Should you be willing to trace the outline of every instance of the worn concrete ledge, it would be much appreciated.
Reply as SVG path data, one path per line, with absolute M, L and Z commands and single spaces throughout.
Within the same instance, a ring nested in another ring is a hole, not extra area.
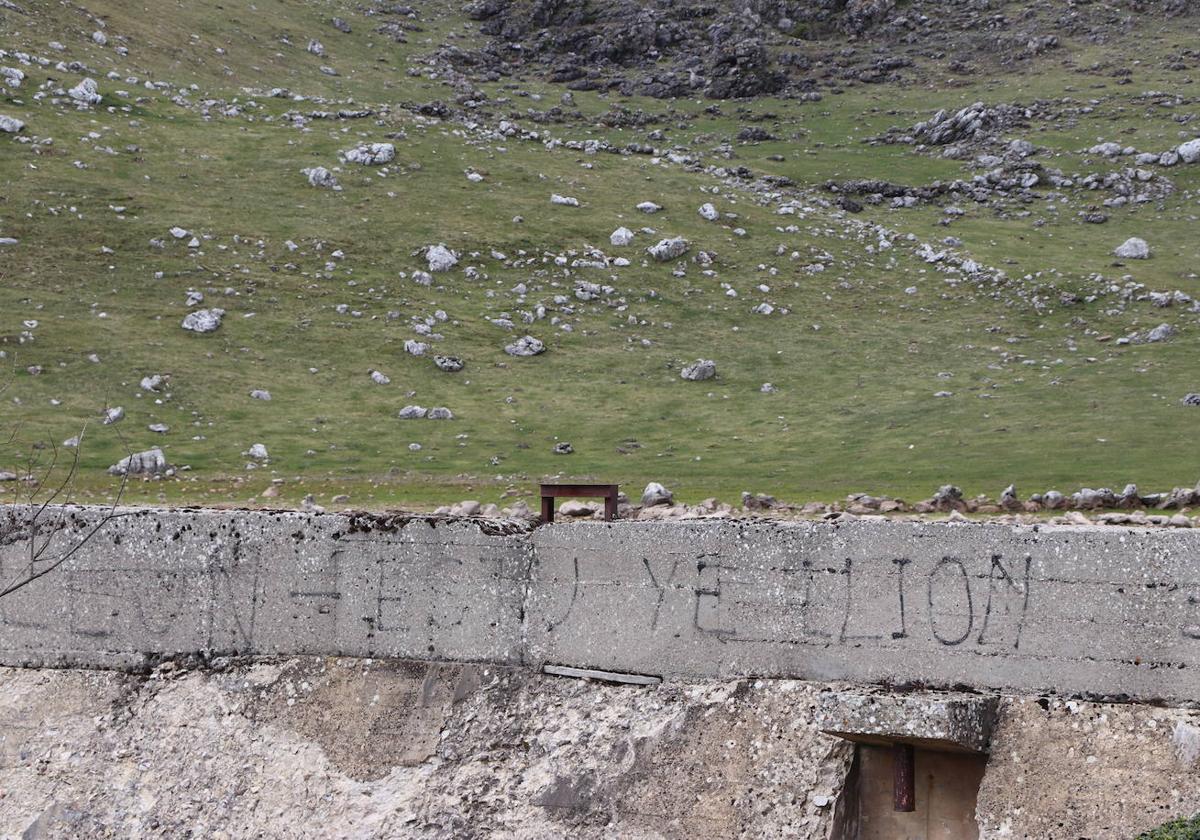
M 980 689 L 1186 704 L 1200 700 L 1200 532 L 1139 529 L 869 522 L 564 523 L 536 529 L 494 522 L 282 512 L 126 509 L 58 569 L 0 601 L 0 664 L 133 667 L 185 653 L 322 654 L 571 666 L 692 680 L 750 675 L 941 688 Z M 9 582 L 28 564 L 27 509 L 0 507 L 0 577 Z M 44 532 L 52 557 L 71 550 L 104 510 L 73 507 Z
M 895 693 L 878 690 L 847 689 L 826 691 L 820 694 L 814 724 L 826 733 L 857 742 L 884 745 L 900 742 L 935 750 L 983 753 L 988 750 L 999 703 L 999 696 L 946 692 Z

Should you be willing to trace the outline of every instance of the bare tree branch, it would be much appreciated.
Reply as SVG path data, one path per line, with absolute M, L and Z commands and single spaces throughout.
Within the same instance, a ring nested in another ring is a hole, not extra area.
M 23 503 L 28 510 L 26 520 L 17 526 L 16 539 L 25 538 L 28 542 L 28 559 L 11 579 L 0 587 L 0 598 L 10 595 L 53 572 L 73 557 L 113 520 L 124 515 L 118 509 L 129 481 L 128 470 L 123 473 L 116 493 L 102 515 L 78 537 L 72 537 L 67 545 L 55 548 L 56 537 L 66 532 L 71 502 L 74 498 L 83 442 L 87 428 L 86 423 L 79 433 L 69 465 L 63 475 L 60 466 L 60 448 L 53 440 L 49 440 L 49 455 L 43 471 L 40 453 L 47 445 L 39 441 L 31 445 L 25 463 L 25 474 L 18 479 L 27 490 Z M 19 425 L 0 444 L 0 451 L 20 446 Z M 115 430 L 127 455 L 132 454 L 120 430 Z M 19 484 L 16 493 L 18 505 L 22 498 L 22 490 Z M 7 390 L 9 382 L 0 383 L 0 394 Z

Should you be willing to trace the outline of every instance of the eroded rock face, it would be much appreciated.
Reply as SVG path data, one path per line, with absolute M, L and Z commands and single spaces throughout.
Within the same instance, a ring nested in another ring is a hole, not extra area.
M 1002 701 L 987 770 L 980 789 L 977 814 L 981 840 L 1017 838 L 1135 837 L 1171 818 L 1200 812 L 1200 787 L 1194 781 L 1200 773 L 1200 713 L 1144 706 L 1089 703 L 1052 698 L 1007 698 Z M 1122 790 L 1118 803 L 1109 798 L 1108 791 Z M 1021 793 L 1014 788 L 1020 778 Z
M 198 824 L 219 825 L 229 836 L 481 838 L 495 836 L 602 838 L 621 836 L 677 838 L 785 836 L 808 840 L 828 837 L 835 797 L 848 771 L 851 746 L 817 731 L 812 722 L 819 686 L 794 682 L 736 682 L 642 688 L 616 687 L 506 668 L 348 659 L 297 659 L 281 663 L 237 665 L 224 671 L 160 672 L 158 680 L 110 672 L 1 670 L 0 723 L 14 740 L 0 813 L 0 834 L 18 836 L 36 821 L 42 836 L 132 836 L 151 822 L 166 836 L 180 836 Z M 64 781 L 72 792 L 70 809 L 61 804 Z M 131 783 L 113 786 L 115 770 Z

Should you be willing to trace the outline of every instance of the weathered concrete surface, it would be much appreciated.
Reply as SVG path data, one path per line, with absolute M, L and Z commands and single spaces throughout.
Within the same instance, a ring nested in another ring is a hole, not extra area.
M 855 690 L 847 685 L 758 680 L 633 688 L 542 676 L 527 668 L 307 657 L 273 662 L 216 662 L 217 669 L 186 671 L 162 665 L 147 676 L 108 671 L 0 669 L 0 836 L 36 839 L 89 837 L 366 838 L 681 838 L 787 838 L 830 840 L 854 745 L 818 731 L 820 696 Z M 983 840 L 1127 840 L 1166 820 L 1200 811 L 1200 712 L 1118 704 L 1005 697 L 979 795 L 977 818 Z M 862 836 L 892 838 L 888 750 L 862 756 Z M 971 796 L 976 779 L 951 767 L 929 766 L 940 785 L 918 792 L 925 805 L 945 801 L 936 816 L 947 822 L 948 805 Z M 976 756 L 919 752 L 918 761 L 968 759 Z
M 531 665 L 556 664 L 696 680 L 750 675 L 1068 694 L 1089 697 L 1195 703 L 1200 695 L 1200 532 L 1089 527 L 1055 528 L 919 523 L 578 523 L 527 530 L 495 523 L 280 513 L 127 510 L 58 570 L 0 602 L 0 663 L 132 666 L 188 652 L 386 656 Z M 17 508 L 0 511 L 0 576 L 20 575 L 27 547 Z M 95 509 L 73 512 L 52 539 L 56 550 L 66 550 L 99 514 Z
M 1200 533 L 1100 528 L 1046 528 L 858 521 L 841 526 L 820 523 L 770 524 L 621 523 L 587 528 L 545 528 L 534 532 L 534 578 L 527 612 L 530 657 L 594 667 L 696 677 L 753 674 L 867 682 L 905 683 L 1194 702 L 1200 694 Z
M 526 537 L 476 523 L 234 511 L 124 509 L 60 569 L 0 601 L 0 663 L 20 665 L 72 664 L 137 667 L 162 656 L 205 651 L 264 654 L 333 654 L 515 663 L 522 661 L 522 613 L 530 556 Z M 27 565 L 28 542 L 11 521 L 22 509 L 0 509 L 0 580 L 19 576 Z M 71 549 L 104 511 L 83 508 L 62 519 L 62 528 L 51 533 L 51 559 Z
M 849 767 L 852 745 L 817 732 L 811 721 L 818 687 L 792 682 L 710 683 L 702 686 L 614 687 L 492 666 L 307 658 L 276 663 L 234 664 L 222 671 L 156 671 L 149 677 L 110 672 L 0 669 L 0 836 L 34 838 L 123 837 L 304 838 L 670 838 L 731 837 L 827 840 L 835 799 Z
M 1087 838 L 1091 840 L 1128 840 L 1174 818 L 1200 813 L 1200 713 L 1130 704 L 1099 704 L 1053 698 L 1004 698 L 999 711 L 999 720 L 977 804 L 981 840 L 1044 840 L 1048 838 Z

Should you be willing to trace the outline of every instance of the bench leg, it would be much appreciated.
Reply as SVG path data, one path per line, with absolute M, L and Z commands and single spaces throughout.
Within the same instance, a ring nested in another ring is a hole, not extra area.
M 615 496 L 610 496 L 605 498 L 605 521 L 612 521 L 616 519 L 617 515 L 617 500 Z
M 543 523 L 551 523 L 554 519 L 554 498 L 549 496 L 543 496 L 541 499 L 541 518 Z

